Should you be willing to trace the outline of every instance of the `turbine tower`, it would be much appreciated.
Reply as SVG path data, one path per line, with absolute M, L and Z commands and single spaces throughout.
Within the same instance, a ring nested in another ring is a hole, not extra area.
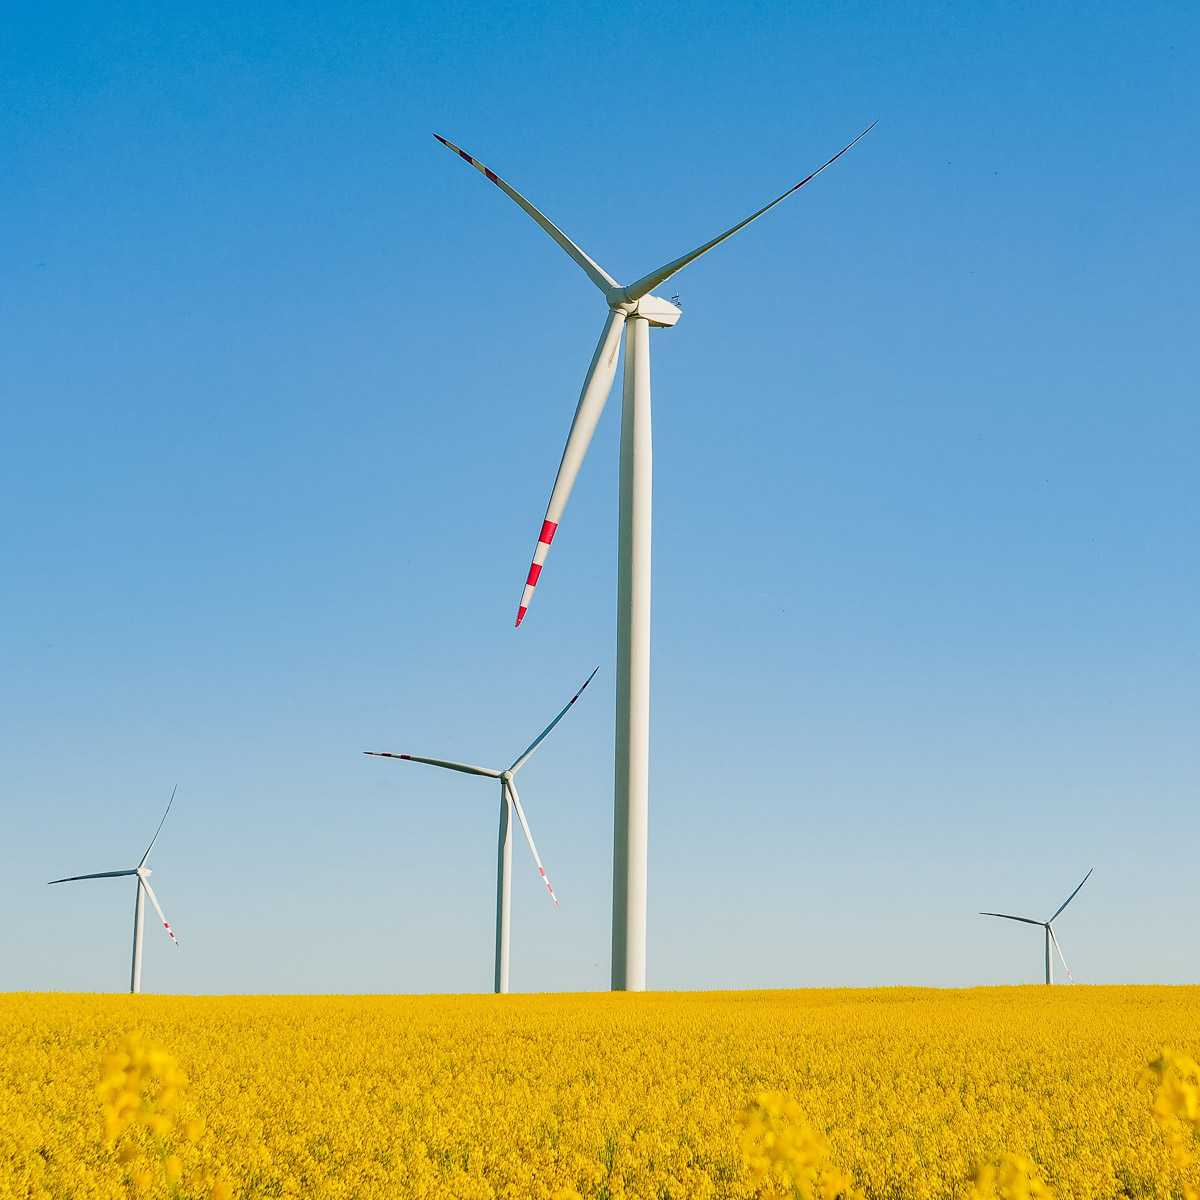
M 1052 945 L 1061 960 L 1069 980 L 1071 973 L 1053 930 L 1053 923 L 1072 901 L 1094 871 L 1093 866 L 1073 891 L 1048 920 L 1042 921 L 1003 913 L 985 912 L 978 914 L 1016 921 L 1042 927 L 1044 932 L 1045 985 L 1053 984 L 1053 966 L 1051 949 Z
M 682 315 L 676 304 L 652 293 L 661 284 L 796 192 L 854 146 L 874 126 L 874 122 L 831 159 L 746 218 L 705 243 L 626 285 L 621 285 L 548 218 L 492 170 L 439 134 L 436 139 L 481 173 L 526 212 L 582 270 L 603 295 L 608 312 L 584 382 L 515 618 L 517 627 L 523 622 L 577 475 L 614 381 L 622 331 L 625 348 L 619 477 L 619 505 L 612 949 L 612 989 L 641 990 L 645 988 L 649 737 L 652 447 L 651 426 L 649 330 L 673 327 Z
M 598 666 L 554 718 L 507 769 L 499 770 L 445 760 L 400 753 L 366 751 L 367 755 L 421 763 L 450 770 L 500 780 L 500 807 L 497 861 L 497 890 L 494 975 L 494 991 L 498 994 L 508 993 L 509 989 L 511 842 L 511 824 L 514 811 L 521 826 L 539 874 L 557 908 L 558 901 L 539 855 L 515 785 L 515 775 L 528 761 L 540 745 L 576 702 L 598 671 Z
M 144 912 L 144 898 L 149 896 L 166 933 L 177 947 L 179 942 L 172 927 L 166 918 L 149 881 L 151 870 L 144 865 L 171 810 L 177 788 L 173 788 L 168 805 L 152 838 L 137 866 L 131 869 L 94 873 L 48 881 L 50 885 L 81 880 L 135 876 L 137 881 L 134 917 L 133 945 L 130 981 L 130 994 L 138 994 L 141 990 L 141 979 Z

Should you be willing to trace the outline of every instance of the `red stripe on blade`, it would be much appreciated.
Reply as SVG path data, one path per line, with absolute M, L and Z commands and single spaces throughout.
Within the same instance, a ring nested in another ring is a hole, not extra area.
M 551 544 L 558 526 L 556 522 L 545 520 L 538 538 L 539 541 L 548 545 Z
M 519 607 L 515 623 L 516 627 L 520 626 L 524 618 L 528 607 L 523 605 Z
M 531 564 L 527 580 L 527 584 L 531 586 L 536 585 L 542 568 L 541 565 L 536 563 Z

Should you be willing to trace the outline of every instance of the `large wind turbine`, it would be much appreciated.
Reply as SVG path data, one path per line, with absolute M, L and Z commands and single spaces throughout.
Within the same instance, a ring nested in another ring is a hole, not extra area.
M 144 898 L 148 895 L 168 936 L 175 945 L 179 945 L 175 932 L 165 916 L 157 898 L 149 882 L 151 871 L 145 864 L 170 811 L 176 794 L 177 786 L 173 790 L 167 807 L 150 842 L 136 867 L 129 869 L 88 874 L 48 881 L 53 884 L 83 880 L 135 876 L 137 880 L 130 986 L 130 993 L 140 993 L 144 915 Z
M 674 327 L 682 313 L 675 303 L 651 293 L 676 273 L 754 221 L 808 183 L 870 131 L 871 125 L 827 162 L 743 220 L 703 244 L 626 285 L 621 285 L 559 228 L 496 173 L 439 134 L 436 139 L 473 166 L 524 210 L 579 266 L 604 297 L 608 312 L 585 379 L 516 615 L 518 627 L 525 616 L 563 512 L 614 380 L 622 329 L 625 349 L 619 478 L 618 624 L 615 766 L 612 955 L 612 988 L 641 991 L 645 986 L 646 886 L 647 866 L 652 473 L 649 329 Z
M 515 776 L 578 699 L 599 670 L 598 666 L 567 703 L 507 769 L 499 770 L 450 761 L 401 753 L 379 752 L 363 752 L 369 755 L 427 764 L 463 773 L 497 779 L 500 784 L 500 809 L 498 847 L 494 987 L 495 993 L 507 993 L 509 989 L 511 836 L 512 813 L 515 811 L 539 874 L 557 908 L 558 901 L 540 858 L 515 786 Z
M 1072 901 L 1095 869 L 1092 867 L 1073 891 L 1048 920 L 1042 921 L 1008 914 L 992 912 L 984 912 L 980 914 L 1016 921 L 1042 927 L 1044 931 L 1045 951 L 1045 984 L 1049 985 L 1053 983 L 1053 972 L 1051 948 L 1052 943 L 1070 979 L 1070 971 L 1053 930 L 1053 923 Z

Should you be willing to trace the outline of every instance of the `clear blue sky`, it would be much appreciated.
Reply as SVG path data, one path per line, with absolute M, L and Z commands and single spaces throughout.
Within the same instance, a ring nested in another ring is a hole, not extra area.
M 1015 982 L 1040 976 L 1038 933 L 972 915 L 983 907 L 1047 916 L 1093 862 L 1097 873 L 1060 923 L 1060 939 L 1081 980 L 1196 980 L 1200 619 L 1196 301 L 1200 19 L 1186 5 L 408 6 L 391 3 L 165 11 L 161 5 L 51 6 L 13 20 L 0 53 L 0 377 L 5 413 L 0 445 L 0 797 L 0 988 L 121 989 L 126 978 L 132 890 L 126 880 L 46 889 L 50 877 L 136 863 L 174 782 L 180 799 L 154 856 L 155 883 L 184 949 L 148 929 L 146 988 L 171 991 L 458 991 L 490 987 L 496 796 L 484 782 L 360 756 L 375 747 L 505 764 L 598 663 L 597 681 L 523 775 L 522 794 L 563 908 L 552 910 L 520 845 L 514 861 L 513 988 L 608 986 L 617 403 L 607 409 L 525 626 L 511 619 L 603 306 L 583 276 L 521 213 L 429 136 L 442 131 L 514 181 L 618 278 L 631 279 L 746 215 L 878 117 L 878 129 L 817 182 L 676 280 L 686 317 L 653 340 L 656 468 L 650 974 L 653 987 Z

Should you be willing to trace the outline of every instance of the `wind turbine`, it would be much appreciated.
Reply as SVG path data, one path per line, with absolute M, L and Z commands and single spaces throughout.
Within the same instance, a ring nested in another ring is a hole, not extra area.
M 984 912 L 979 914 L 1017 921 L 1042 927 L 1044 931 L 1045 949 L 1045 985 L 1053 984 L 1053 973 L 1051 949 L 1052 944 L 1062 963 L 1068 978 L 1071 979 L 1071 973 L 1053 930 L 1053 923 L 1072 901 L 1094 871 L 1093 866 L 1073 891 L 1048 920 L 1042 921 L 1008 914 L 992 912 Z
M 144 915 L 144 898 L 148 895 L 162 923 L 163 929 L 177 947 L 179 942 L 172 927 L 166 918 L 149 881 L 152 870 L 144 865 L 171 810 L 177 789 L 173 788 L 168 805 L 150 842 L 136 867 L 129 869 L 88 874 L 49 881 L 50 885 L 81 880 L 135 876 L 137 880 L 130 987 L 131 994 L 140 993 Z
M 648 797 L 652 450 L 651 426 L 649 329 L 674 327 L 682 313 L 676 304 L 652 293 L 654 289 L 799 190 L 855 145 L 874 126 L 874 122 L 832 158 L 751 215 L 701 245 L 626 285 L 621 285 L 548 218 L 492 170 L 440 135 L 433 136 L 503 191 L 541 227 L 583 271 L 603 295 L 608 312 L 585 379 L 517 611 L 516 626 L 523 621 L 577 475 L 614 381 L 622 329 L 625 347 L 619 479 L 619 507 L 612 957 L 611 983 L 614 990 L 641 990 L 645 988 Z
M 567 703 L 507 769 L 499 770 L 451 761 L 400 753 L 366 751 L 367 755 L 421 763 L 450 770 L 500 780 L 500 807 L 498 843 L 494 989 L 497 994 L 507 993 L 509 989 L 511 842 L 511 824 L 514 811 L 521 826 L 539 874 L 557 908 L 558 901 L 539 855 L 515 785 L 515 776 L 578 699 L 599 670 L 598 666 Z

